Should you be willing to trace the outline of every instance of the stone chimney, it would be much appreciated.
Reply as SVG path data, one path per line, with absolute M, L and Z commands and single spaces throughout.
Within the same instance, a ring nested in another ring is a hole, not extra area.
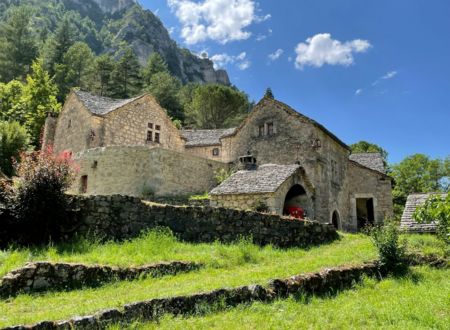
M 58 114 L 53 112 L 47 112 L 47 117 L 45 121 L 41 150 L 47 150 L 48 148 L 53 146 L 56 128 Z
M 247 155 L 239 157 L 239 162 L 238 166 L 239 170 L 256 170 L 258 167 L 256 163 L 256 159 L 252 154 L 251 156 L 250 150 L 247 154 Z

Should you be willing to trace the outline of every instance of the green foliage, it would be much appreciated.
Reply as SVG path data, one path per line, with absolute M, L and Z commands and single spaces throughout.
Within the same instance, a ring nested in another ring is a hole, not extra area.
M 398 227 L 394 222 L 388 222 L 387 225 L 374 227 L 368 229 L 371 239 L 378 251 L 380 261 L 386 266 L 388 270 L 395 272 L 404 271 L 406 266 L 405 260 L 406 244 L 406 240 L 400 241 L 400 235 Z
M 219 185 L 231 176 L 234 172 L 234 170 L 232 169 L 227 170 L 223 168 L 220 169 L 215 171 L 214 176 L 217 183 Z
M 115 66 L 114 70 L 112 74 L 113 96 L 117 98 L 128 98 L 136 95 L 140 92 L 142 85 L 141 77 L 140 72 L 140 66 L 137 58 L 134 52 L 131 48 L 127 48 L 124 52 L 122 56 Z
M 32 73 L 25 78 L 27 82 L 23 89 L 23 93 L 18 106 L 25 115 L 25 124 L 31 136 L 31 140 L 33 145 L 37 146 L 39 143 L 40 134 L 48 112 L 59 112 L 61 107 L 56 98 L 58 90 L 54 84 L 47 71 L 43 70 L 43 60 L 39 59 L 32 63 Z
M 13 80 L 6 84 L 0 82 L 0 120 L 9 121 L 18 121 L 23 124 L 25 120 L 23 111 L 17 106 L 20 102 L 23 93 L 24 85 L 23 83 L 17 80 Z
M 192 101 L 187 105 L 186 114 L 187 122 L 197 128 L 212 129 L 230 127 L 240 122 L 247 113 L 250 107 L 247 95 L 234 88 L 222 85 L 214 84 L 209 84 L 196 87 L 193 93 Z
M 144 86 L 148 86 L 151 84 L 151 80 L 154 75 L 158 73 L 163 73 L 161 72 L 169 73 L 168 67 L 167 64 L 160 54 L 156 52 L 154 52 L 149 56 L 148 60 L 147 65 L 144 67 L 142 77 L 143 75 Z
M 267 88 L 264 96 L 265 98 L 274 99 L 274 96 L 271 88 Z
M 260 212 L 269 212 L 269 209 L 266 202 L 262 199 L 259 199 L 256 203 L 254 209 L 255 211 Z
M 66 76 L 66 85 L 69 89 L 65 90 L 66 94 L 70 88 L 77 87 L 83 90 L 87 90 L 90 86 L 92 82 L 92 73 L 94 62 L 94 55 L 92 51 L 86 43 L 82 42 L 77 42 L 72 45 L 64 55 L 64 59 L 63 60 L 65 68 Z
M 62 237 L 59 224 L 69 219 L 67 213 L 70 200 L 68 196 L 64 193 L 71 185 L 75 177 L 75 172 L 70 159 L 53 155 L 51 150 L 45 151 L 26 153 L 22 153 L 20 160 L 16 167 L 16 171 L 18 178 L 12 187 L 10 199 L 10 207 L 17 221 L 11 225 L 10 237 L 23 244 L 33 244 L 47 242 L 50 240 L 60 240 Z
M 17 159 L 20 153 L 28 149 L 29 145 L 29 137 L 27 132 L 25 128 L 21 126 L 18 122 L 10 122 L 0 121 L 0 170 L 4 172 L 5 175 L 12 176 L 13 174 L 13 159 Z
M 189 196 L 189 200 L 209 200 L 210 198 L 210 196 L 208 192 L 206 192 L 201 195 L 195 195 Z
M 29 71 L 32 62 L 37 55 L 37 45 L 30 26 L 31 19 L 33 12 L 30 7 L 23 6 L 17 7 L 10 7 L 6 14 L 6 21 L 0 25 L 0 81 L 7 82 L 11 80 L 24 78 Z
M 352 144 L 349 146 L 353 154 L 354 153 L 380 153 L 384 161 L 385 165 L 387 164 L 387 158 L 388 154 L 386 150 L 379 146 L 380 145 L 370 143 L 366 141 L 359 141 L 359 142 Z
M 414 154 L 414 155 L 407 157 L 399 163 L 392 165 L 392 170 L 390 174 L 393 178 L 395 182 L 393 191 L 394 203 L 401 205 L 405 204 L 407 196 L 412 193 L 420 193 L 446 191 L 449 189 L 448 185 L 448 181 L 450 177 L 450 157 L 445 160 L 437 159 L 432 159 L 423 154 Z
M 425 223 L 436 222 L 437 230 L 437 234 L 440 239 L 445 243 L 450 244 L 450 191 L 444 199 L 441 195 L 433 195 L 428 198 L 423 205 L 418 207 L 415 211 L 413 215 L 414 219 L 421 223 Z
M 64 56 L 75 41 L 75 37 L 73 33 L 73 27 L 70 22 L 67 14 L 59 23 L 54 34 L 52 38 L 48 40 L 48 46 L 47 44 L 45 55 L 46 53 L 45 63 L 48 70 L 53 75 L 57 70 L 57 65 L 63 64 Z
M 167 72 L 160 72 L 152 75 L 150 82 L 146 89 L 150 94 L 154 96 L 160 105 L 167 110 L 169 116 L 175 119 L 183 119 L 183 112 L 177 96 L 179 91 L 181 87 L 181 83 L 178 79 L 171 75 Z
M 101 96 L 107 96 L 111 94 L 112 86 L 112 73 L 114 69 L 114 61 L 110 55 L 105 54 L 96 58 L 95 60 L 93 72 L 94 78 L 94 91 Z

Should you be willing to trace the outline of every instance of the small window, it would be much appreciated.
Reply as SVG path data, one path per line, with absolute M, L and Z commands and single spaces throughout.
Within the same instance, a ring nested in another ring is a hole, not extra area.
M 270 136 L 274 134 L 274 127 L 273 123 L 267 123 L 267 136 L 268 134 Z
M 83 175 L 81 178 L 80 187 L 80 193 L 86 193 L 88 188 L 88 177 L 87 175 Z
M 152 135 L 152 131 L 147 131 L 147 139 L 145 140 L 149 141 L 153 141 Z
M 153 129 L 153 123 L 148 123 L 148 127 L 149 129 Z
M 155 133 L 155 141 L 156 143 L 160 143 L 160 133 L 156 132 Z
M 214 148 L 212 151 L 212 155 L 215 156 L 219 156 L 220 152 L 219 148 Z
M 71 119 L 69 119 L 67 128 L 71 128 L 71 126 L 72 122 Z
M 155 125 L 155 129 L 158 130 L 162 129 L 161 128 L 161 126 L 159 125 Z
M 259 134 L 257 134 L 261 137 L 264 136 L 264 125 L 260 125 L 259 128 L 259 132 L 258 130 Z

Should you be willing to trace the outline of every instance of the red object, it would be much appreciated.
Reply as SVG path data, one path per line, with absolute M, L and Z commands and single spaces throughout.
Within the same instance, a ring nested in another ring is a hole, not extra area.
M 289 215 L 295 218 L 300 219 L 304 219 L 305 213 L 304 209 L 300 207 L 287 207 L 286 210 Z

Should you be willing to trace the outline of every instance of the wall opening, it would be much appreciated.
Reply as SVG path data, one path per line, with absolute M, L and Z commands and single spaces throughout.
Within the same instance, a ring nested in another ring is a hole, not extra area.
M 373 198 L 356 198 L 356 204 L 357 226 L 358 231 L 368 225 L 373 225 L 375 220 L 374 213 L 374 202 Z
M 301 185 L 297 184 L 293 186 L 288 192 L 285 199 L 284 204 L 283 211 L 283 215 L 290 215 L 299 218 L 303 218 L 308 216 L 307 210 L 309 209 L 309 204 L 308 197 L 304 188 Z
M 82 193 L 82 194 L 87 192 L 88 186 L 88 177 L 87 175 L 83 175 L 82 177 L 81 175 L 80 184 L 80 193 Z
M 339 229 L 340 225 L 340 220 L 338 212 L 335 210 L 332 215 L 332 223 L 335 228 L 335 229 Z

